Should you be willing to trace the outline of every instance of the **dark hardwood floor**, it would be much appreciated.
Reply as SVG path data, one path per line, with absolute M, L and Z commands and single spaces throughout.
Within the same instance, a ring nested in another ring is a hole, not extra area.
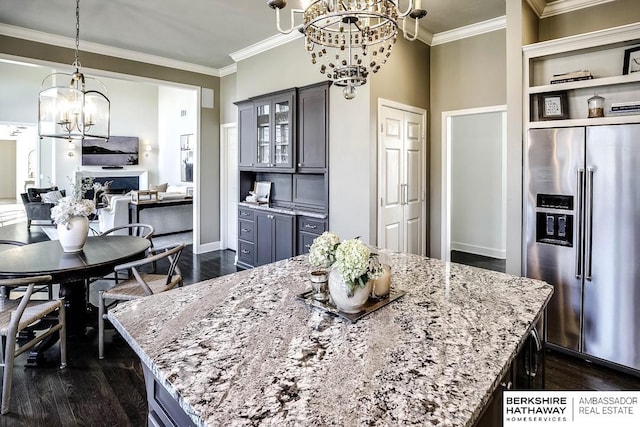
M 59 351 L 57 344 L 47 351 L 44 366 L 36 368 L 25 368 L 26 354 L 16 360 L 12 392 L 11 413 L 0 417 L 0 426 L 145 426 L 147 410 L 143 375 L 140 363 L 134 353 L 121 338 L 108 333 L 105 346 L 106 358 L 100 362 L 97 357 L 97 340 L 95 336 L 69 342 L 68 367 L 63 370 L 58 369 Z M 548 353 L 546 381 L 548 390 L 640 390 L 640 378 L 595 365 L 558 353 Z M 234 251 L 219 251 L 195 255 L 189 245 L 181 256 L 180 267 L 187 284 L 235 272 L 233 264 Z M 45 239 L 35 229 L 28 234 L 24 223 L 15 227 L 0 227 L 0 239 L 14 239 L 26 241 L 37 241 Z
M 464 252 L 452 250 L 450 258 L 452 262 L 481 268 L 495 271 L 504 272 L 506 271 L 506 260 L 495 258 Z

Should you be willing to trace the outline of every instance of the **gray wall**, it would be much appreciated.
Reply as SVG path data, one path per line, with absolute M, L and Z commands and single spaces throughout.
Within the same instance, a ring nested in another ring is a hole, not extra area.
M 219 181 L 220 169 L 219 148 L 220 144 L 219 137 L 220 113 L 219 108 L 210 109 L 201 107 L 201 142 L 200 193 L 201 199 L 199 215 L 203 218 L 201 223 L 200 238 L 202 244 L 215 242 L 220 240 L 220 200 Z M 81 51 L 80 56 L 84 68 L 118 73 L 214 89 L 214 105 L 219 106 L 220 79 L 216 77 L 118 58 Z M 0 53 L 25 58 L 30 58 L 64 64 L 71 63 L 75 53 L 70 49 L 4 36 L 0 36 Z
M 237 80 L 236 73 L 220 78 L 220 120 L 221 124 L 237 122 L 237 109 L 233 102 L 237 101 L 236 92 Z
M 442 134 L 441 123 L 442 112 L 448 111 L 506 104 L 506 48 L 505 29 L 431 47 L 431 110 L 428 118 L 431 124 L 430 141 L 430 221 L 430 255 L 437 258 L 441 258 L 441 235 L 442 161 Z
M 591 7 L 582 9 L 572 12 L 541 19 L 539 25 L 539 41 L 543 41 L 600 30 L 623 25 L 640 22 L 640 2 L 637 0 L 618 0 Z

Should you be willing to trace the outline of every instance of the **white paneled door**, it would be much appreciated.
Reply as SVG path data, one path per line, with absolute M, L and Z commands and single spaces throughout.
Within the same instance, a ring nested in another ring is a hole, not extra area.
M 426 112 L 420 111 L 416 112 L 381 104 L 379 116 L 379 143 L 378 156 L 379 160 L 378 193 L 379 198 L 378 233 L 378 246 L 400 252 L 420 254 L 424 255 L 426 242 L 425 229 L 425 202 L 424 198 L 425 166 L 425 122 Z
M 225 217 L 226 221 L 225 236 L 224 240 L 227 248 L 233 250 L 237 250 L 238 204 L 239 192 L 238 183 L 239 177 L 238 166 L 238 148 L 237 129 L 234 123 L 233 125 L 223 125 L 221 134 L 223 139 L 222 142 L 225 166 L 223 169 L 223 185 L 222 192 L 225 196 L 224 202 Z

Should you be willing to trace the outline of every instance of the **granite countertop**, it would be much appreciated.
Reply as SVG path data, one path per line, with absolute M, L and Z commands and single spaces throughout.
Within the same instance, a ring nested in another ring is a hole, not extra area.
M 306 255 L 217 278 L 139 300 L 119 304 L 107 315 L 144 362 L 197 425 L 387 425 L 410 424 L 449 426 L 470 426 L 474 423 L 531 326 L 547 304 L 553 292 L 551 286 L 543 282 L 407 254 L 387 254 L 392 269 L 392 287 L 406 291 L 406 295 L 353 324 L 296 299 L 296 295 L 308 289 L 307 276 L 311 270 Z
M 237 204 L 241 207 L 251 208 L 252 209 L 292 215 L 301 215 L 321 219 L 326 219 L 327 215 L 323 213 L 302 210 L 300 209 L 293 209 L 273 206 L 265 204 L 260 204 L 245 202 L 240 202 Z

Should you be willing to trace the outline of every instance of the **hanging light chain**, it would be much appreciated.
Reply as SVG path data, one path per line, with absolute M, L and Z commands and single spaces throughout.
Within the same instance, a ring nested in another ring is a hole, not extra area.
M 79 57 L 79 43 L 80 23 L 79 25 L 80 20 L 79 5 L 80 0 L 76 0 L 76 27 L 75 48 L 75 60 L 74 65 L 76 68 L 80 68 Z

